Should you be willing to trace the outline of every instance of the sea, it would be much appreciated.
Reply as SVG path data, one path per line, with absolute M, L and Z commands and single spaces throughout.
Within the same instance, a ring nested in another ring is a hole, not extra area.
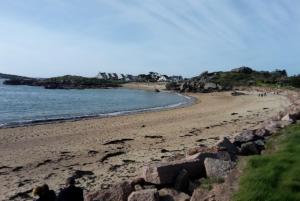
M 133 113 L 179 107 L 192 103 L 192 99 L 188 97 L 179 94 L 167 92 L 159 92 L 121 88 L 107 89 L 73 89 L 69 90 L 57 89 L 44 89 L 43 87 L 21 86 L 3 85 L 3 79 L 0 79 L 0 127 L 12 127 L 32 124 L 36 124 L 60 121 L 69 121 L 87 118 L 97 118 L 128 114 Z

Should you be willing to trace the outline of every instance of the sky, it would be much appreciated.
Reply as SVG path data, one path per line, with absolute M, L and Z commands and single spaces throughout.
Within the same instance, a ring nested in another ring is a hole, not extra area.
M 241 66 L 249 66 L 259 70 L 266 70 L 285 69 L 291 75 L 300 73 L 300 1 L 294 0 L 86 0 L 0 0 L 0 72 L 21 75 L 39 77 L 48 77 L 69 74 L 87 76 L 94 76 L 99 72 L 111 72 L 137 74 L 154 71 L 170 75 L 182 75 L 186 77 L 195 76 L 206 70 L 211 71 L 228 70 Z

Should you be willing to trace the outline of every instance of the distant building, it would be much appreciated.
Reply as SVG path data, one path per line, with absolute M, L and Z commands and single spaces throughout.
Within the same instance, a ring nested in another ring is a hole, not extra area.
M 117 73 L 112 73 L 113 79 L 114 80 L 118 80 L 119 78 Z
M 171 76 L 170 75 L 169 80 L 175 82 L 184 80 L 183 79 L 183 77 L 181 76 Z
M 101 72 L 95 77 L 99 79 L 107 80 L 108 78 L 107 74 L 103 72 Z
M 159 77 L 157 81 L 160 82 L 165 82 L 169 80 L 169 77 L 165 75 L 163 75 Z
M 109 80 L 113 80 L 113 74 L 112 73 L 108 73 L 108 78 Z

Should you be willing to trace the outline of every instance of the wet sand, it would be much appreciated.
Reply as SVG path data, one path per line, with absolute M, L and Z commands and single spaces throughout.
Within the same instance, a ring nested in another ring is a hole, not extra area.
M 222 136 L 232 136 L 243 129 L 254 128 L 286 107 L 290 103 L 285 96 L 269 94 L 265 97 L 258 97 L 257 92 L 251 92 L 247 95 L 241 96 L 233 96 L 228 92 L 201 94 L 188 94 L 198 99 L 196 103 L 191 106 L 164 111 L 148 112 L 137 114 L 99 119 L 93 119 L 14 128 L 0 129 L 0 181 L 1 185 L 0 192 L 0 200 L 5 200 L 19 193 L 30 191 L 32 187 L 46 182 L 53 189 L 58 190 L 64 182 L 65 178 L 76 173 L 80 185 L 88 191 L 107 187 L 116 182 L 137 176 L 141 167 L 150 162 L 166 160 L 171 156 L 178 155 L 184 155 L 188 149 L 200 144 L 213 145 Z M 26 200 L 26 198 L 15 197 L 14 200 Z

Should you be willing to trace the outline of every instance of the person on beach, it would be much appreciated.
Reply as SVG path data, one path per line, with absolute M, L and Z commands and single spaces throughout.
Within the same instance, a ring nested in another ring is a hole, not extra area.
M 33 189 L 33 195 L 34 197 L 38 196 L 39 198 L 35 200 L 37 201 L 56 201 L 56 195 L 54 191 L 53 190 L 49 190 L 49 186 L 46 184 L 42 185 L 44 186 L 39 186 Z
M 65 185 L 66 183 L 66 187 L 60 191 L 59 195 L 58 196 L 58 200 L 56 201 L 84 201 L 83 191 L 82 188 L 78 187 L 75 186 L 75 178 L 73 177 L 71 177 L 67 179 Z

